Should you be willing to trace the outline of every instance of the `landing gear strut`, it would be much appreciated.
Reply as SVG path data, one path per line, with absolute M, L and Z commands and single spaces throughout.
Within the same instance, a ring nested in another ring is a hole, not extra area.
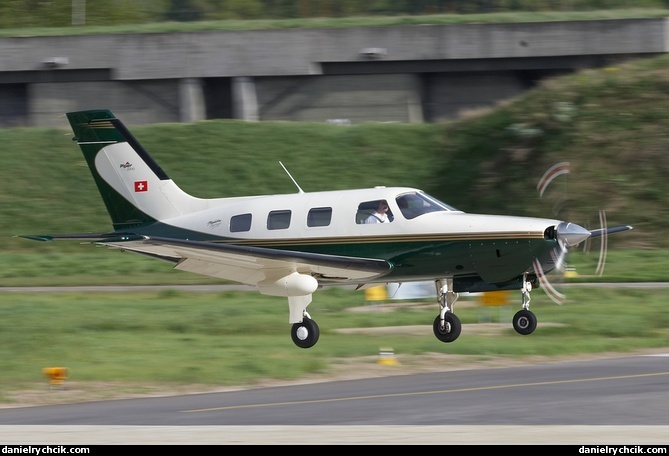
M 461 324 L 460 320 L 453 312 L 454 304 L 459 297 L 458 293 L 453 292 L 453 283 L 452 279 L 445 279 L 445 285 L 443 280 L 436 280 L 435 285 L 437 289 L 438 301 L 440 308 L 440 312 L 434 321 L 433 330 L 436 337 L 443 342 L 451 342 L 456 340 L 459 336 L 461 332 Z
M 532 288 L 531 282 L 527 281 L 527 274 L 525 274 L 523 278 L 523 286 L 521 290 L 522 298 L 522 309 L 515 314 L 513 318 L 513 326 L 517 333 L 524 335 L 529 335 L 536 329 L 537 323 L 537 319 L 534 313 L 529 310 L 530 296 L 530 292 Z
M 293 324 L 291 331 L 291 337 L 296 346 L 302 348 L 310 348 L 318 342 L 320 331 L 318 326 L 315 321 L 310 318 L 309 314 L 305 310 L 302 322 Z

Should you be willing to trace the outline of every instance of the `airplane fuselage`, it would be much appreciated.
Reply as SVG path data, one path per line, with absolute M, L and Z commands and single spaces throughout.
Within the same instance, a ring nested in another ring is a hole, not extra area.
M 472 287 L 476 278 L 495 285 L 494 290 L 507 284 L 517 289 L 519 277 L 531 268 L 533 259 L 544 256 L 556 246 L 555 239 L 546 238 L 546 229 L 558 225 L 558 220 L 510 216 L 470 214 L 455 209 L 414 188 L 396 187 L 377 187 L 364 189 L 218 199 L 214 207 L 132 229 L 132 233 L 150 236 L 160 236 L 243 246 L 264 247 L 285 250 L 354 257 L 384 259 L 393 264 L 393 270 L 379 282 L 433 280 L 437 277 L 461 277 L 456 283 L 463 292 Z M 383 223 L 364 223 L 376 201 L 388 201 L 390 221 Z M 403 198 L 409 198 L 412 204 L 425 205 L 418 208 L 399 208 Z M 324 284 L 337 281 L 336 277 L 321 276 L 320 281 Z M 374 283 L 365 277 L 364 283 Z M 480 291 L 480 287 L 470 291 Z

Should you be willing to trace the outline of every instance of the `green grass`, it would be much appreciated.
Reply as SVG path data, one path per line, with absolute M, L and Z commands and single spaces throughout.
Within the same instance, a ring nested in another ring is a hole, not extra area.
M 69 367 L 71 382 L 115 382 L 132 385 L 183 385 L 194 384 L 214 386 L 251 385 L 266 379 L 292 380 L 316 373 L 327 374 L 335 364 L 351 358 L 365 357 L 374 364 L 381 347 L 392 347 L 400 360 L 426 353 L 467 355 L 479 360 L 629 351 L 667 346 L 669 319 L 666 312 L 667 290 L 599 289 L 577 287 L 566 290 L 570 300 L 561 306 L 554 305 L 539 289 L 533 292 L 532 309 L 540 320 L 537 330 L 530 336 L 517 335 L 512 328 L 510 318 L 519 307 L 519 295 L 510 294 L 510 307 L 483 308 L 477 305 L 479 297 L 461 298 L 455 308 L 463 323 L 462 336 L 449 345 L 438 341 L 432 333 L 431 325 L 437 313 L 437 306 L 412 305 L 385 312 L 374 311 L 379 303 L 365 303 L 365 293 L 342 289 L 328 289 L 317 293 L 309 309 L 321 328 L 321 339 L 317 345 L 307 351 L 295 347 L 290 338 L 285 299 L 245 292 L 189 293 L 176 291 L 112 293 L 6 293 L 0 305 L 0 401 L 8 401 L 13 391 L 38 388 L 46 383 L 41 370 L 49 366 Z M 379 334 L 338 333 L 336 329 L 399 326 L 422 325 L 425 330 L 412 335 L 390 331 Z M 468 324 L 490 319 L 494 322 L 501 320 L 507 325 L 496 334 L 482 334 L 468 330 Z M 349 308 L 365 306 L 370 312 L 351 312 Z
M 159 22 L 142 24 L 108 25 L 92 25 L 65 27 L 29 27 L 0 29 L 0 36 L 49 36 L 99 34 L 162 33 L 209 31 L 216 30 L 255 30 L 309 28 L 376 27 L 411 25 L 437 25 L 452 24 L 568 21 L 667 17 L 669 13 L 666 9 L 658 8 L 651 2 L 652 7 L 645 7 L 610 9 L 600 9 L 588 11 L 520 11 L 478 14 L 440 14 L 405 16 L 360 16 L 333 18 L 322 17 L 317 18 L 237 20 L 215 20 L 180 22 Z M 98 18 L 98 22 L 104 22 L 104 18 Z

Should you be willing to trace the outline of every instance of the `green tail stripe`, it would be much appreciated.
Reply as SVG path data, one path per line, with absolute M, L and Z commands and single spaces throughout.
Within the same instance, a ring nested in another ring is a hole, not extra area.
M 137 208 L 134 204 L 121 195 L 108 184 L 99 174 L 95 165 L 95 157 L 106 146 L 113 143 L 128 142 L 161 179 L 169 179 L 166 174 L 155 162 L 121 122 L 108 110 L 88 110 L 67 113 L 67 117 L 75 136 L 73 140 L 78 142 L 111 219 L 114 229 L 124 231 L 139 226 L 145 226 L 156 222 L 156 220 Z

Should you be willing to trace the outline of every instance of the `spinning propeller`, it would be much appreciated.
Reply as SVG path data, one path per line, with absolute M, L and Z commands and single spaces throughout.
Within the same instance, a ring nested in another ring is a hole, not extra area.
M 557 304 L 561 304 L 566 301 L 566 296 L 558 291 L 550 282 L 545 271 L 557 270 L 563 273 L 565 272 L 566 259 L 569 249 L 587 240 L 594 238 L 600 238 L 600 253 L 596 273 L 600 277 L 603 273 L 606 259 L 608 240 L 608 234 L 628 230 L 633 227 L 627 225 L 608 228 L 605 211 L 599 210 L 600 229 L 590 230 L 571 222 L 560 222 L 555 229 L 555 236 L 558 246 L 552 251 L 550 260 L 545 260 L 544 264 L 536 257 L 533 263 L 533 269 L 542 287 L 549 298 Z M 537 184 L 537 189 L 541 198 L 549 185 L 554 179 L 562 175 L 570 173 L 570 162 L 561 162 L 554 165 L 547 170 Z
M 590 231 L 576 224 L 569 222 L 562 222 L 557 225 L 555 236 L 559 246 L 551 252 L 551 261 L 554 265 L 553 269 L 563 272 L 565 271 L 566 258 L 569 248 L 577 245 L 592 236 Z M 566 296 L 558 291 L 550 282 L 539 259 L 535 258 L 533 262 L 533 268 L 542 287 L 551 300 L 558 304 L 562 304 L 566 300 Z

